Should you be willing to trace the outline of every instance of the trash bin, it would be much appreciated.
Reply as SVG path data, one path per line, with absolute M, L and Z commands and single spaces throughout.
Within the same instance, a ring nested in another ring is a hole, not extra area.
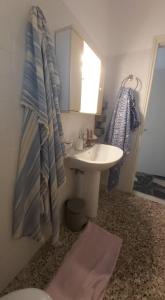
M 73 231 L 79 231 L 87 224 L 88 220 L 88 219 L 85 213 L 85 202 L 83 199 L 79 198 L 71 198 L 73 199 L 68 199 L 66 202 L 66 214 L 65 212 L 66 219 L 66 223 L 67 227 Z

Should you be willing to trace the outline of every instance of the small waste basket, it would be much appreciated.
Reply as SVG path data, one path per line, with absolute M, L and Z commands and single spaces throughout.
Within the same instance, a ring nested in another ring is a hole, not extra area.
M 66 223 L 67 227 L 73 231 L 79 231 L 87 224 L 88 220 L 85 213 L 85 203 L 83 199 L 79 198 L 71 198 L 73 199 L 68 199 L 66 202 L 66 214 L 65 212 L 66 219 Z

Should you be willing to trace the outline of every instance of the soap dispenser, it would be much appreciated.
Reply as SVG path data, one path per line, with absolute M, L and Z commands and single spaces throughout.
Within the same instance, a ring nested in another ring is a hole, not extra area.
M 76 141 L 75 146 L 76 150 L 81 151 L 83 150 L 84 146 L 84 142 L 83 135 L 84 137 L 83 132 L 81 129 L 78 139 Z

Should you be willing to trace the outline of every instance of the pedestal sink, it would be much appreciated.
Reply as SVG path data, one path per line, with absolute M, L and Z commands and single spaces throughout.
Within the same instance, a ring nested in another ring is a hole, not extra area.
M 114 146 L 102 144 L 96 144 L 96 145 L 68 156 L 66 160 L 66 163 L 68 167 L 82 171 L 83 173 L 79 173 L 79 174 L 76 186 L 77 188 L 77 196 L 85 199 L 86 205 L 86 212 L 87 216 L 92 217 L 96 217 L 97 215 L 98 203 L 99 193 L 100 179 L 101 171 L 108 169 L 117 163 L 121 159 L 123 155 L 123 151 L 119 148 Z

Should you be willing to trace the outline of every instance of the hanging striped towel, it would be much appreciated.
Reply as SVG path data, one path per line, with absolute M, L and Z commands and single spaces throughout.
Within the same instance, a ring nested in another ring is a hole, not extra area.
M 122 149 L 124 153 L 124 157 L 130 152 L 131 144 L 131 132 L 138 128 L 140 124 L 140 116 L 138 108 L 136 104 L 135 95 L 135 91 L 130 88 L 122 87 L 119 92 L 118 98 L 114 110 L 105 139 L 107 144 L 112 144 L 110 145 L 116 146 Z M 112 190 L 118 184 L 119 180 L 120 171 L 123 161 L 122 159 L 118 164 L 114 166 L 110 169 L 108 181 L 108 191 Z
M 45 17 L 39 7 L 32 7 L 30 13 L 29 21 L 27 26 L 26 39 L 26 55 L 23 84 L 22 102 L 23 110 L 23 123 L 17 174 L 15 195 L 13 211 L 13 234 L 15 238 L 29 237 L 39 241 L 44 239 L 43 228 L 47 224 L 53 234 L 54 242 L 58 238 L 59 224 L 59 217 L 58 188 L 65 182 L 64 163 L 64 157 L 65 153 L 63 141 L 63 135 L 59 105 L 60 83 L 55 62 L 53 43 L 47 28 Z

